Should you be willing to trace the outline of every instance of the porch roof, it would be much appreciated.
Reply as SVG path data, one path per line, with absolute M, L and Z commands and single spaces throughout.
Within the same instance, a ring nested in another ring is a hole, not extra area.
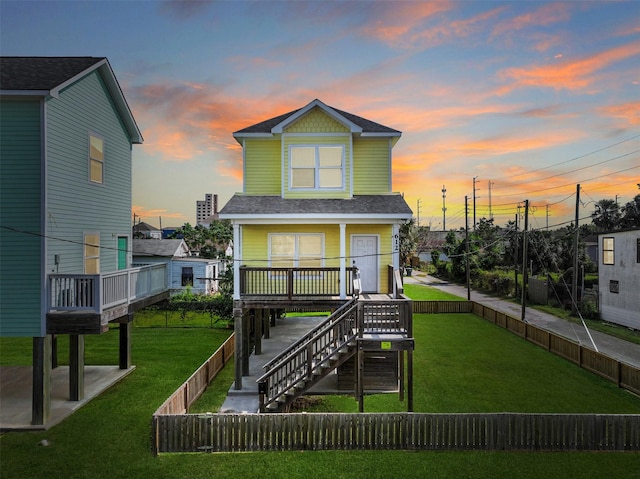
M 358 195 L 348 199 L 286 199 L 279 196 L 260 196 L 236 194 L 229 201 L 220 212 L 220 218 L 225 219 L 254 218 L 266 215 L 274 219 L 293 219 L 297 216 L 304 218 L 326 219 L 351 218 L 364 218 L 411 219 L 412 211 L 402 196 L 398 194 L 376 195 Z

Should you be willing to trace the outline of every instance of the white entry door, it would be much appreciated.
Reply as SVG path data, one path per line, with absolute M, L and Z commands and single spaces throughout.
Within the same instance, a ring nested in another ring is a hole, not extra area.
M 361 280 L 362 292 L 378 292 L 379 266 L 378 243 L 378 239 L 377 235 L 352 235 L 351 240 L 351 252 L 352 260 L 359 269 Z

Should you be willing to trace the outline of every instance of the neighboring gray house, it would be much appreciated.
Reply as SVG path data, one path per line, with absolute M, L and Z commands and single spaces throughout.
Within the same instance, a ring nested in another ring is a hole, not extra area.
M 107 59 L 92 57 L 0 57 L 0 213 L 0 330 L 3 337 L 32 337 L 33 379 L 32 424 L 47 424 L 51 406 L 51 372 L 55 362 L 55 337 L 66 334 L 70 335 L 70 400 L 81 400 L 84 395 L 84 335 L 108 331 L 108 323 L 120 323 L 120 369 L 129 369 L 130 323 L 136 309 L 168 295 L 163 269 L 130 271 L 132 172 L 132 147 L 143 139 Z M 146 282 L 138 281 L 139 274 L 146 274 Z
M 601 234 L 598 239 L 600 253 L 599 268 L 599 286 L 601 319 L 635 329 L 640 331 L 640 230 L 629 231 Z
M 133 263 L 138 266 L 161 263 L 168 263 L 169 287 L 172 293 L 177 293 L 186 290 L 189 286 L 194 293 L 211 294 L 218 292 L 218 280 L 220 269 L 220 261 L 216 259 L 208 259 L 191 256 L 188 248 L 183 239 L 148 240 L 142 239 L 133 239 Z

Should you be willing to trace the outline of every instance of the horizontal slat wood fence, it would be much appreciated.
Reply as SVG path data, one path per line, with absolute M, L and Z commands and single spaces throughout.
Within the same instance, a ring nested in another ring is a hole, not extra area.
M 391 449 L 414 450 L 495 450 L 588 451 L 640 451 L 640 415 L 523 414 L 509 413 L 483 414 L 444 414 L 392 413 L 382 414 L 296 413 L 292 414 L 228 414 L 153 416 L 154 453 L 197 452 L 227 452 L 313 450 L 374 450 Z

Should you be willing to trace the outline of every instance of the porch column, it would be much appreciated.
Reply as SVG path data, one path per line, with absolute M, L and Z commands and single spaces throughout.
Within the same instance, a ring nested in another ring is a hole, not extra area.
M 340 291 L 340 299 L 346 299 L 346 292 L 347 288 L 346 281 L 346 224 L 342 223 L 339 224 L 340 232 L 340 270 L 339 275 Z
M 393 224 L 392 227 L 392 245 L 391 245 L 393 253 L 392 260 L 393 269 L 397 271 L 400 267 L 400 226 L 397 224 Z
M 241 229 L 239 224 L 233 224 L 233 244 L 234 248 L 233 253 L 233 263 L 234 279 L 233 300 L 240 300 L 240 268 L 242 257 Z
M 32 425 L 45 425 L 49 419 L 51 406 L 51 366 L 52 338 L 50 334 L 44 337 L 33 337 L 32 345 L 32 362 L 33 366 L 32 371 Z
M 243 345 L 244 341 L 243 328 L 243 309 L 239 307 L 234 307 L 233 311 L 234 321 L 235 347 L 234 356 L 235 379 L 234 386 L 234 390 L 242 390 L 242 376 L 243 354 Z

